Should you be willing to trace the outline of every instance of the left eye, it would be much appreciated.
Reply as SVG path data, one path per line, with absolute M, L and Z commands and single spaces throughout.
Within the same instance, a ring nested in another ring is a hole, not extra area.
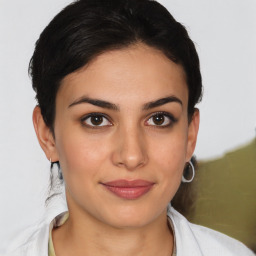
M 152 116 L 148 119 L 146 123 L 148 124 L 146 125 L 155 126 L 167 126 L 171 125 L 174 120 L 169 116 L 165 114 L 161 113 L 157 113 L 159 114 L 156 114 Z
M 99 114 L 95 114 L 93 115 L 88 116 L 84 118 L 83 117 L 82 123 L 85 123 L 87 126 L 96 127 L 108 126 L 112 125 L 110 121 L 104 116 Z

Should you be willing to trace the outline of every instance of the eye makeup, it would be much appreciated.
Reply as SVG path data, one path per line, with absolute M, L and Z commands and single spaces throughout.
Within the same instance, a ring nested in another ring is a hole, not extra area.
M 113 126 L 113 122 L 109 116 L 103 113 L 97 112 L 93 113 L 90 113 L 84 116 L 80 119 L 81 124 L 87 128 L 94 129 L 100 129 L 108 127 Z M 160 129 L 172 127 L 178 120 L 171 113 L 164 111 L 158 111 L 160 112 L 155 112 L 150 114 L 150 115 L 144 123 L 147 126 L 152 126 L 156 128 L 162 128 Z

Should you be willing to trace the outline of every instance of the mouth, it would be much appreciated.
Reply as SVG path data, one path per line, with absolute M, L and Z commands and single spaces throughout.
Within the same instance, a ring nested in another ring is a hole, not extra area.
M 101 183 L 106 189 L 114 194 L 119 197 L 125 199 L 132 200 L 140 198 L 151 190 L 155 183 L 144 180 L 134 180 L 130 181 L 126 180 L 117 180 L 108 182 L 104 183 Z

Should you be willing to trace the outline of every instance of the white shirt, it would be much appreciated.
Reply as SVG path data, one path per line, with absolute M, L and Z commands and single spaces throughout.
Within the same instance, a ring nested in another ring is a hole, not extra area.
M 186 218 L 177 212 L 174 208 L 169 205 L 167 214 L 172 222 L 172 226 L 174 230 L 176 247 L 177 256 L 255 256 L 255 254 L 240 242 L 221 233 L 202 226 L 196 225 L 188 222 Z M 48 250 L 49 232 L 53 225 L 54 220 L 49 220 L 49 218 L 45 218 L 44 220 L 34 227 L 31 235 L 25 234 L 23 237 L 19 238 L 17 242 L 13 243 L 11 247 L 16 249 L 2 256 L 48 256 Z M 54 215 L 56 216 L 68 209 L 62 208 L 63 209 L 56 214 L 56 208 Z

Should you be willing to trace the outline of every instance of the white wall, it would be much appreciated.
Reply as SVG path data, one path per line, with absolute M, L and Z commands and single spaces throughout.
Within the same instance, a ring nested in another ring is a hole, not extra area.
M 32 111 L 35 104 L 34 95 L 27 73 L 28 63 L 33 51 L 33 46 L 40 33 L 54 15 L 70 1 L 64 0 L 27 0 L 17 1 L 0 0 L 0 178 L 0 253 L 17 233 L 36 221 L 44 211 L 44 203 L 48 185 L 49 165 L 37 142 L 34 133 L 31 118 Z M 199 139 L 196 154 L 199 159 L 219 156 L 224 152 L 251 140 L 255 136 L 256 114 L 256 32 L 256 0 L 217 0 L 213 1 L 197 0 L 162 0 L 161 2 L 168 8 L 175 18 L 186 26 L 197 47 L 201 61 L 203 80 L 205 89 L 203 101 L 199 106 L 201 113 L 201 125 Z
M 255 137 L 256 119 L 256 27 L 256 1 L 252 0 L 246 0 L 242 1 L 234 0 L 217 0 L 213 1 L 197 0 L 162 0 L 161 2 L 174 14 L 175 18 L 183 23 L 188 29 L 193 40 L 196 44 L 200 57 L 204 88 L 205 88 L 203 102 L 199 105 L 201 112 L 201 125 L 196 153 L 199 159 L 212 158 L 218 156 L 231 149 L 247 142 Z

